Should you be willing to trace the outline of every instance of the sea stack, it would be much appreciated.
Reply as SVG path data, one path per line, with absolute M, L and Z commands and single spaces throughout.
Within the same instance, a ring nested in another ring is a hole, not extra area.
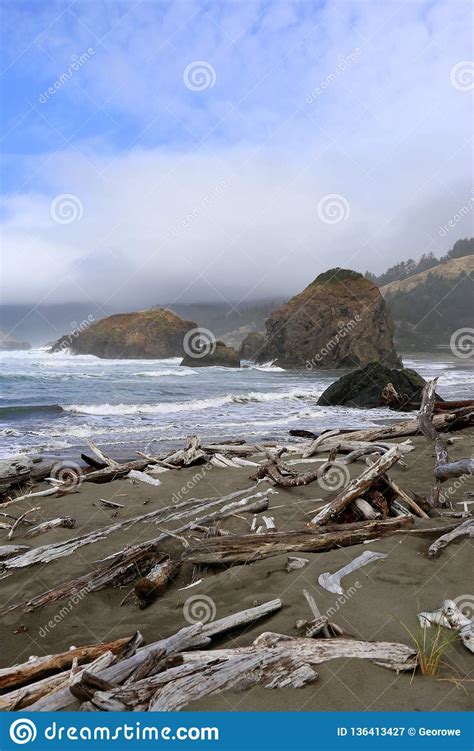
M 259 362 L 273 361 L 281 367 L 314 369 L 325 368 L 359 368 L 375 361 L 383 362 L 386 366 L 401 367 L 401 361 L 395 349 L 393 340 L 394 326 L 390 312 L 377 286 L 361 274 L 347 269 L 335 268 L 320 275 L 300 293 L 272 313 L 266 323 L 266 339 L 258 358 Z
M 189 346 L 181 364 L 183 366 L 195 368 L 198 367 L 219 367 L 240 368 L 240 361 L 239 354 L 233 347 L 227 346 L 223 341 L 217 341 L 210 345 L 204 346 L 201 352 L 197 349 L 194 352 Z
M 51 352 L 63 351 L 67 349 L 74 354 L 91 354 L 101 358 L 116 359 L 158 359 L 172 357 L 183 357 L 185 353 L 183 345 L 185 334 L 196 327 L 196 323 L 184 320 L 174 313 L 165 309 L 150 309 L 145 311 L 113 315 L 98 321 L 79 331 L 74 331 L 61 337 L 51 348 Z

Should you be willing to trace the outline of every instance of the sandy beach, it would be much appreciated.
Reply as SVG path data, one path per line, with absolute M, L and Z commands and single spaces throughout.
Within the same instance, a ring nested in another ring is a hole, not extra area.
M 74 605 L 65 600 L 27 613 L 16 610 L 0 618 L 1 668 L 26 661 L 30 655 L 47 655 L 78 646 L 129 636 L 139 629 L 147 643 L 168 636 L 186 625 L 186 602 L 191 596 L 204 598 L 209 618 L 219 618 L 278 597 L 285 603 L 280 611 L 253 625 L 219 638 L 217 647 L 247 646 L 265 630 L 295 636 L 295 621 L 312 617 L 302 589 L 311 592 L 320 611 L 357 639 L 412 642 L 404 627 L 417 632 L 417 612 L 437 609 L 445 598 L 473 604 L 471 577 L 473 544 L 465 540 L 446 549 L 437 560 L 427 559 L 427 549 L 437 536 L 435 530 L 453 519 L 417 520 L 414 529 L 432 528 L 432 534 L 399 533 L 368 543 L 321 553 L 300 553 L 310 561 L 303 569 L 286 572 L 287 554 L 245 565 L 207 567 L 201 583 L 183 590 L 192 580 L 193 565 L 185 564 L 166 594 L 142 611 L 133 604 L 119 606 L 130 586 L 120 589 L 107 588 L 87 595 Z M 304 711 L 361 710 L 467 710 L 472 702 L 472 658 L 458 640 L 447 649 L 446 664 L 436 679 L 408 673 L 397 674 L 367 661 L 339 659 L 318 666 L 319 680 L 301 689 L 269 690 L 257 687 L 245 692 L 231 691 L 212 695 L 187 707 L 194 710 L 300 710 Z M 161 486 L 155 487 L 123 479 L 104 484 L 82 483 L 78 493 L 60 498 L 44 498 L 22 501 L 7 509 L 16 515 L 37 504 L 44 518 L 69 515 L 76 519 L 75 529 L 54 529 L 29 541 L 23 537 L 28 527 L 20 527 L 11 542 L 37 547 L 58 542 L 194 497 L 198 510 L 200 499 L 223 496 L 242 488 L 255 493 L 251 467 L 221 469 L 207 466 L 160 473 Z M 1 608 L 28 600 L 60 583 L 90 572 L 94 563 L 130 545 L 156 537 L 160 530 L 152 521 L 118 531 L 59 560 L 3 573 Z M 316 483 L 294 489 L 274 488 L 267 514 L 273 516 L 277 531 L 301 529 L 333 494 Z M 433 482 L 434 456 L 424 437 L 413 437 L 415 450 L 405 456 L 406 469 L 397 464 L 389 474 L 407 492 L 425 495 Z M 339 569 L 365 550 L 388 554 L 344 578 L 345 596 L 331 594 L 317 584 L 320 573 Z M 452 461 L 471 454 L 473 430 L 455 433 L 449 450 Z M 253 515 L 248 513 L 223 519 L 218 526 L 233 533 L 248 533 Z M 457 512 L 473 482 L 451 481 L 453 507 Z M 162 551 L 179 559 L 184 546 L 174 537 L 162 543 Z M 102 506 L 100 498 L 124 505 L 118 511 Z M 361 474 L 363 462 L 348 465 L 352 476 Z M 316 465 L 298 462 L 293 466 L 301 472 Z M 185 535 L 189 541 L 203 536 L 193 532 Z M 264 481 L 258 490 L 269 486 Z

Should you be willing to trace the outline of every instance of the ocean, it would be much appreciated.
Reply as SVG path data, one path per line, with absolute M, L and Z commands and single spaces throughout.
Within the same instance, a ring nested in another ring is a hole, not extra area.
M 323 428 L 374 426 L 399 419 L 402 415 L 385 409 L 361 410 L 342 407 L 319 407 L 316 401 L 324 389 L 341 375 L 341 371 L 304 371 L 286 370 L 270 365 L 257 366 L 250 364 L 242 369 L 181 367 L 179 358 L 160 360 L 106 360 L 91 356 L 76 356 L 62 353 L 50 354 L 43 349 L 2 353 L 0 365 L 0 430 L 1 456 L 23 452 L 77 458 L 89 438 L 117 459 L 133 458 L 137 450 L 157 452 L 182 446 L 187 435 L 198 434 L 206 441 L 240 437 L 256 442 L 284 436 L 292 427 L 317 431 Z M 439 376 L 438 392 L 447 399 L 472 398 L 472 362 L 443 353 L 438 355 L 412 355 L 403 358 L 406 367 L 413 367 L 426 378 Z

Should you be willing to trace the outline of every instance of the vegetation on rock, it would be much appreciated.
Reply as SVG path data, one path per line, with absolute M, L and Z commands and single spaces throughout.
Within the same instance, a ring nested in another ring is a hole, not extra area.
M 362 275 L 347 269 L 332 269 L 316 278 L 308 287 L 272 313 L 266 323 L 266 336 L 265 343 L 258 357 L 259 362 L 273 361 L 284 367 L 304 367 L 308 369 L 361 367 L 377 359 L 395 367 L 400 364 L 393 342 L 393 322 L 387 306 L 377 287 Z
M 113 315 L 98 321 L 77 334 L 77 336 L 65 335 L 52 346 L 52 352 L 62 349 L 66 343 L 74 354 L 91 354 L 104 358 L 117 359 L 121 358 L 130 359 L 136 358 L 155 359 L 184 355 L 183 340 L 186 333 L 197 325 L 193 322 L 183 320 L 173 312 L 163 309 L 155 309 L 138 312 Z

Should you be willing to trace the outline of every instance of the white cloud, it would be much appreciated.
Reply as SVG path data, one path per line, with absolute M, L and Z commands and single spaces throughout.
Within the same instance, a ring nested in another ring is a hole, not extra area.
M 53 292 L 56 301 L 71 301 L 89 294 L 97 301 L 140 306 L 156 302 L 222 296 L 230 300 L 295 292 L 326 268 L 337 265 L 380 271 L 395 261 L 427 251 L 445 252 L 459 236 L 472 234 L 470 215 L 456 226 L 456 236 L 439 237 L 438 227 L 464 205 L 470 194 L 469 153 L 471 118 L 468 92 L 458 91 L 450 83 L 450 68 L 470 54 L 468 3 L 419 2 L 393 3 L 245 3 L 217 5 L 206 15 L 195 3 L 142 3 L 127 15 L 129 4 L 77 4 L 42 33 L 39 42 L 42 67 L 33 68 L 27 55 L 15 63 L 30 80 L 34 93 L 56 79 L 72 56 L 93 45 L 95 54 L 50 102 L 22 122 L 23 141 L 51 143 L 49 151 L 33 155 L 12 149 L 7 161 L 17 165 L 23 184 L 19 194 L 4 197 L 5 302 L 33 302 Z M 182 81 L 183 69 L 193 60 L 208 60 L 216 70 L 216 85 L 207 92 L 188 92 Z M 322 195 L 342 194 L 351 206 L 348 220 L 334 225 L 324 225 L 315 212 Z M 70 224 L 56 224 L 50 217 L 51 200 L 64 193 L 76 195 L 84 208 L 81 220 Z M 89 122 L 81 108 L 88 96 L 103 106 Z M 11 29 L 12 60 L 22 31 L 18 26 Z M 71 146 L 62 136 L 79 131 Z M 359 50 L 355 59 L 340 67 L 354 49 Z M 308 104 L 307 94 L 321 89 Z M 28 41 L 34 36 L 28 23 Z

